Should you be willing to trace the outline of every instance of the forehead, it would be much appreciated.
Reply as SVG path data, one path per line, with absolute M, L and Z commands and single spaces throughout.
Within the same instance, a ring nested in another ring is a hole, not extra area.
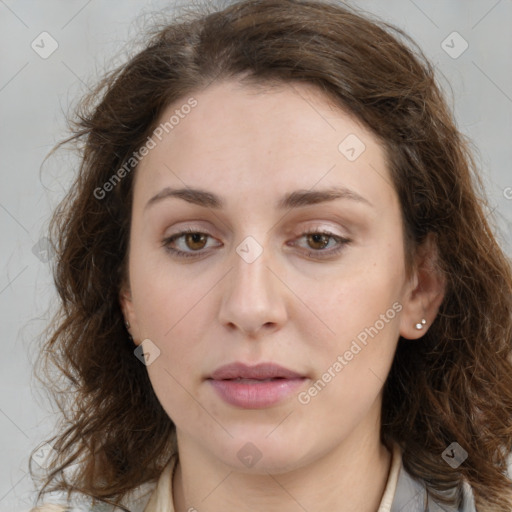
M 316 87 L 310 84 L 286 84 L 270 87 L 254 85 L 248 86 L 233 80 L 215 83 L 206 89 L 181 99 L 168 106 L 160 117 L 161 126 L 167 125 L 156 145 L 142 160 L 136 174 L 137 189 L 145 196 L 166 185 L 192 186 L 199 185 L 223 195 L 224 190 L 236 188 L 242 193 L 257 193 L 267 195 L 296 188 L 310 189 L 320 182 L 324 186 L 342 185 L 356 189 L 364 196 L 363 190 L 374 198 L 380 195 L 385 200 L 393 200 L 389 175 L 386 165 L 384 148 L 373 134 L 354 118 L 338 107 Z M 191 97 L 196 102 L 193 108 L 183 107 L 191 103 Z

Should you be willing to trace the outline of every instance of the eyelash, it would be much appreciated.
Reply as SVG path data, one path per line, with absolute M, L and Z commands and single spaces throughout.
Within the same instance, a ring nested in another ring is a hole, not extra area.
M 331 257 L 339 254 L 344 249 L 346 245 L 350 244 L 352 240 L 347 238 L 341 237 L 327 231 L 322 231 L 314 229 L 303 233 L 297 238 L 301 238 L 307 235 L 324 235 L 338 242 L 339 246 L 335 249 L 327 251 L 322 249 L 307 253 L 308 257 L 313 257 L 319 259 Z M 187 229 L 164 239 L 162 242 L 162 246 L 170 253 L 179 258 L 201 257 L 205 252 L 197 251 L 191 253 L 170 247 L 171 243 L 187 234 L 198 234 L 210 236 L 208 233 L 205 233 L 191 229 Z M 320 255 L 320 253 L 327 253 L 327 255 Z

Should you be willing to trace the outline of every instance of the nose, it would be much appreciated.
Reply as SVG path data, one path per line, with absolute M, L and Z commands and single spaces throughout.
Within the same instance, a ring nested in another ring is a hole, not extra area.
M 233 258 L 233 267 L 224 280 L 223 296 L 219 313 L 219 321 L 231 330 L 240 329 L 244 334 L 259 335 L 261 331 L 270 331 L 279 329 L 285 322 L 287 318 L 286 303 L 286 287 L 280 277 L 279 272 L 271 262 L 270 250 L 264 248 L 262 254 L 250 263 L 234 251 Z

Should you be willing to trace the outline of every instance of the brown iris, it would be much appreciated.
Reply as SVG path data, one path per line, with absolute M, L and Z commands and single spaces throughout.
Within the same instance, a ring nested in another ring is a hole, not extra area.
M 193 250 L 200 250 L 206 245 L 207 235 L 200 233 L 188 233 L 183 236 L 185 236 L 185 240 L 187 247 Z M 200 244 L 200 247 L 196 246 L 195 244 Z
M 311 247 L 317 249 L 322 249 L 328 245 L 330 237 L 330 235 L 315 233 L 308 235 L 308 244 L 312 239 L 314 243 L 318 243 L 321 244 L 321 247 Z

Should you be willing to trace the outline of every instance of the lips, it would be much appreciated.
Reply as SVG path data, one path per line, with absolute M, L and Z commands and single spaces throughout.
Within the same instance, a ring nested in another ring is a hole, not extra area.
M 263 363 L 253 366 L 249 366 L 242 363 L 233 363 L 221 367 L 214 371 L 207 380 L 219 397 L 226 403 L 237 408 L 250 409 L 261 409 L 276 405 L 293 395 L 304 383 L 306 377 L 298 373 L 273 363 Z
M 276 379 L 298 379 L 303 378 L 303 375 L 273 363 L 263 363 L 253 366 L 249 366 L 242 363 L 233 363 L 223 366 L 217 369 L 211 374 L 210 378 L 214 380 L 255 380 L 262 381 Z

